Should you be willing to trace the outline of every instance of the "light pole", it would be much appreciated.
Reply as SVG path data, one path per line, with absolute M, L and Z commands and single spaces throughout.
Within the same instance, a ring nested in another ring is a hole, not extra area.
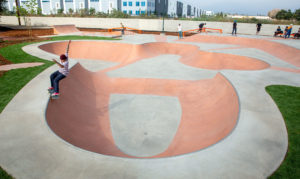
M 166 0 L 164 0 L 163 3 L 163 10 L 162 15 L 163 19 L 162 30 L 163 35 L 164 33 L 164 19 L 165 11 L 164 13 L 165 9 L 165 4 Z

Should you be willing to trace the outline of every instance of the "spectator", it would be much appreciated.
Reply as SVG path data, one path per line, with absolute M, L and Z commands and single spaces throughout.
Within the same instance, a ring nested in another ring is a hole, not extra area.
M 182 31 L 182 27 L 180 23 L 178 26 L 179 39 L 183 38 Z
M 279 25 L 274 33 L 274 37 L 275 37 L 279 34 L 282 34 L 284 32 L 282 31 L 280 26 Z
M 295 38 L 299 39 L 300 37 L 300 28 L 299 28 L 297 33 L 294 34 L 294 38 Z
M 235 19 L 233 25 L 232 35 L 235 34 L 236 36 L 237 28 L 237 21 Z
M 284 37 L 286 35 L 288 30 L 288 26 L 286 26 L 284 32 Z
M 260 23 L 259 22 L 256 26 L 257 28 L 256 35 L 258 35 L 261 29 L 262 24 Z
M 292 28 L 293 24 L 289 24 L 291 25 L 287 28 L 287 32 L 284 37 L 285 38 L 289 38 L 291 34 L 292 30 Z

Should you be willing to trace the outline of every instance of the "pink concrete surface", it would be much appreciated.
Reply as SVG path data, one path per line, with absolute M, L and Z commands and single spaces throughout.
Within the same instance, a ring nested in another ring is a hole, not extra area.
M 168 157 L 188 153 L 199 150 L 215 143 L 228 135 L 236 125 L 239 110 L 238 99 L 234 89 L 231 85 L 223 76 L 219 74 L 213 79 L 194 81 L 155 79 L 143 79 L 111 78 L 106 75 L 106 72 L 125 66 L 142 59 L 156 56 L 162 54 L 176 54 L 182 57 L 180 61 L 192 66 L 219 69 L 227 68 L 232 69 L 241 69 L 254 70 L 267 68 L 269 65 L 261 61 L 254 59 L 240 56 L 214 53 L 200 51 L 197 47 L 192 45 L 161 43 L 151 43 L 140 45 L 134 45 L 118 43 L 93 41 L 75 41 L 70 44 L 70 49 L 69 54 L 71 58 L 91 59 L 98 60 L 96 59 L 106 60 L 112 62 L 119 62 L 120 64 L 96 73 L 89 72 L 85 70 L 79 65 L 75 66 L 71 71 L 69 77 L 62 81 L 61 93 L 63 94 L 59 100 L 50 101 L 47 111 L 47 121 L 54 132 L 62 138 L 74 145 L 84 149 L 103 154 L 116 156 L 129 157 L 118 149 L 114 142 L 110 128 L 108 106 L 110 94 L 147 94 L 165 96 L 175 96 L 179 98 L 182 108 L 182 117 L 180 126 L 172 143 L 166 151 L 154 157 Z M 45 51 L 59 55 L 64 52 L 67 42 L 56 42 L 43 45 L 39 47 Z M 234 60 L 244 61 L 246 63 L 241 65 Z
M 84 149 L 106 155 L 125 157 L 133 157 L 123 153 L 115 145 L 110 126 L 109 115 L 109 99 L 111 94 L 143 94 L 178 97 L 182 108 L 181 123 L 173 140 L 167 150 L 160 154 L 148 158 L 169 157 L 189 153 L 202 149 L 216 143 L 228 135 L 234 128 L 238 119 L 239 107 L 238 98 L 234 89 L 228 81 L 220 74 L 211 79 L 195 81 L 156 79 L 110 78 L 105 73 L 128 65 L 143 59 L 165 54 L 175 54 L 181 56 L 180 62 L 193 67 L 217 70 L 225 69 L 242 70 L 261 70 L 271 67 L 266 63 L 256 59 L 237 55 L 217 53 L 202 51 L 196 46 L 192 45 L 160 42 L 138 45 L 97 41 L 75 41 L 70 44 L 69 57 L 74 58 L 98 60 L 99 59 L 120 64 L 95 73 L 89 72 L 77 64 L 72 70 L 69 77 L 62 81 L 61 93 L 63 94 L 59 100 L 50 101 L 47 110 L 47 120 L 52 130 L 59 136 L 70 143 Z M 199 41 L 209 43 L 223 43 L 239 45 L 239 48 L 250 47 L 261 49 L 297 66 L 299 65 L 299 50 L 263 40 L 232 37 L 196 36 L 183 39 L 183 41 Z M 63 54 L 68 42 L 54 42 L 38 46 L 43 50 L 58 55 Z M 272 67 L 272 69 L 290 71 L 291 69 Z
M 90 151 L 102 154 L 123 157 L 135 157 L 126 155 L 116 147 L 112 135 L 109 118 L 109 102 L 110 94 L 144 94 L 166 96 L 177 96 L 182 106 L 182 114 L 180 126 L 169 148 L 164 152 L 156 156 L 149 157 L 149 158 L 168 157 L 184 154 L 196 151 L 211 145 L 226 137 L 234 128 L 238 119 L 239 107 L 238 98 L 234 89 L 231 85 L 222 75 L 218 74 L 212 79 L 194 81 L 154 79 L 114 78 L 109 77 L 102 71 L 94 73 L 86 70 L 78 64 L 71 71 L 68 77 L 61 82 L 61 96 L 59 100 L 53 100 L 49 102 L 46 114 L 48 124 L 53 131 L 63 139 L 76 146 Z
M 122 31 L 105 32 L 97 32 L 81 31 L 77 29 L 75 25 L 54 25 L 54 34 L 71 34 L 75 33 L 81 35 L 93 35 L 98 36 L 96 35 L 105 36 L 118 36 L 122 35 L 121 32 Z M 125 35 L 130 35 L 134 34 L 133 32 L 129 31 L 125 31 Z
M 65 34 L 74 33 L 81 32 L 74 26 L 76 25 L 56 25 L 52 26 L 54 27 L 54 34 Z
M 201 51 L 198 47 L 191 45 L 160 42 L 143 44 L 141 45 L 136 45 L 120 43 L 107 42 L 95 41 L 91 43 L 90 41 L 75 41 L 70 44 L 69 56 L 72 58 L 89 59 L 101 59 L 120 63 L 120 65 L 112 68 L 118 68 L 141 59 L 153 57 L 164 54 L 175 54 L 181 56 L 180 61 L 185 64 L 193 67 L 217 70 L 224 69 L 247 70 L 261 70 L 269 67 L 269 64 L 253 58 L 229 54 L 217 53 Z M 56 42 L 43 45 L 39 47 L 45 51 L 59 55 L 59 54 L 63 54 L 67 44 L 67 42 Z
M 4 65 L 0 65 L 0 71 L 7 71 L 13 69 L 25 68 L 39 66 L 44 64 L 45 63 L 41 63 L 35 62 L 37 63 L 24 63 L 14 64 Z
M 190 42 L 215 43 L 230 44 L 242 46 L 242 47 L 253 48 L 259 49 L 279 58 L 298 67 L 300 67 L 300 50 L 295 48 L 291 47 L 278 43 L 266 40 L 260 39 L 254 39 L 239 37 L 234 37 L 228 36 L 226 37 L 212 36 L 194 35 L 194 36 L 183 39 L 180 41 Z

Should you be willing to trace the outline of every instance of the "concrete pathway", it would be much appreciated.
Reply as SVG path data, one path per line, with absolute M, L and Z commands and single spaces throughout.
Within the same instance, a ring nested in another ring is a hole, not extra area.
M 39 66 L 45 64 L 43 63 L 19 63 L 21 64 L 17 64 L 1 65 L 0 67 L 0 71 L 7 71 L 12 69 L 25 68 Z
M 227 79 L 234 88 L 238 96 L 239 106 L 238 122 L 229 135 L 210 146 L 197 151 L 171 157 L 157 158 L 134 158 L 110 156 L 92 152 L 77 147 L 58 136 L 49 126 L 45 117 L 48 104 L 54 105 L 60 100 L 49 102 L 49 96 L 46 90 L 49 85 L 49 75 L 58 68 L 54 66 L 47 69 L 31 81 L 17 94 L 0 115 L 0 126 L 2 126 L 0 133 L 0 165 L 15 177 L 27 179 L 36 178 L 124 178 L 130 179 L 135 178 L 149 179 L 156 178 L 167 179 L 196 178 L 266 178 L 274 172 L 283 160 L 288 146 L 286 128 L 282 117 L 276 105 L 271 98 L 265 91 L 265 86 L 273 84 L 283 84 L 295 86 L 300 86 L 300 74 L 270 68 L 259 70 L 217 70 L 201 69 L 180 64 L 176 55 L 172 54 L 165 54 L 152 59 L 146 58 L 121 68 L 108 72 L 109 76 L 119 77 L 131 75 L 131 78 L 142 76 L 142 78 L 178 78 L 183 81 L 188 80 L 202 80 L 203 76 L 208 79 L 212 78 L 213 74 L 219 73 Z M 113 105 L 108 107 L 112 117 L 110 126 L 119 148 L 128 154 L 143 157 L 151 156 L 164 149 L 170 139 L 168 138 L 156 148 L 151 149 L 147 148 L 135 149 L 136 145 L 141 145 L 141 137 L 146 137 L 138 134 L 143 132 L 144 122 L 140 121 L 136 114 L 131 113 L 131 109 L 138 108 L 137 113 L 148 114 L 154 114 L 150 111 L 145 112 L 143 107 L 134 105 L 139 104 L 156 105 L 155 112 L 161 111 L 160 103 L 161 97 L 149 98 L 149 95 L 134 97 L 136 96 L 114 94 L 110 104 L 116 104 L 119 100 L 126 103 L 119 103 L 117 108 Z M 244 48 L 230 49 L 223 43 L 210 43 L 209 48 L 202 49 L 207 52 L 235 54 L 241 56 L 249 56 L 276 66 L 299 70 L 297 58 L 292 64 L 286 61 L 291 59 L 284 59 L 275 54 Z M 22 49 L 29 54 L 50 60 L 59 56 L 41 50 L 37 47 L 47 42 L 27 46 Z M 125 36 L 121 43 L 139 44 L 155 42 L 155 37 L 151 35 L 136 35 L 134 36 Z M 176 131 L 178 123 L 176 116 L 180 116 L 182 111 L 176 110 L 173 115 L 176 121 L 166 118 L 166 125 L 162 125 L 161 131 L 150 127 L 155 138 L 164 128 L 172 132 Z M 93 64 L 90 58 L 83 67 L 95 71 L 113 67 L 119 63 L 101 61 Z M 121 130 L 133 126 L 118 120 L 125 112 L 135 123 L 135 133 L 126 133 L 126 138 Z M 180 105 L 176 99 L 168 98 L 166 109 L 177 109 Z M 168 42 L 192 44 L 187 38 L 179 42 L 174 38 L 167 37 Z M 205 47 L 204 41 L 194 42 L 198 48 Z M 78 61 L 71 59 L 70 66 L 75 68 Z M 154 120 L 152 124 L 159 124 L 161 120 Z M 163 69 L 169 70 L 175 69 L 167 74 Z M 130 104 L 133 98 L 137 103 Z M 74 105 L 74 111 L 79 110 Z M 165 113 L 155 113 L 159 116 Z M 167 127 L 172 123 L 172 128 Z M 150 71 L 144 71 L 149 67 Z M 149 116 L 145 116 L 144 121 Z M 300 47 L 300 43 L 296 46 Z M 130 71 L 134 71 L 133 75 Z

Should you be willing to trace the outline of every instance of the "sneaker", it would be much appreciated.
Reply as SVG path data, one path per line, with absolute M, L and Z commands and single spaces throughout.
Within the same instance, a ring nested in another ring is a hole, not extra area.
M 49 86 L 48 91 L 50 94 L 54 93 L 54 88 L 53 87 L 50 87 Z
M 51 97 L 52 96 L 59 96 L 59 93 L 52 93 Z
M 59 99 L 59 93 L 54 93 L 52 94 L 51 95 L 51 99 Z

